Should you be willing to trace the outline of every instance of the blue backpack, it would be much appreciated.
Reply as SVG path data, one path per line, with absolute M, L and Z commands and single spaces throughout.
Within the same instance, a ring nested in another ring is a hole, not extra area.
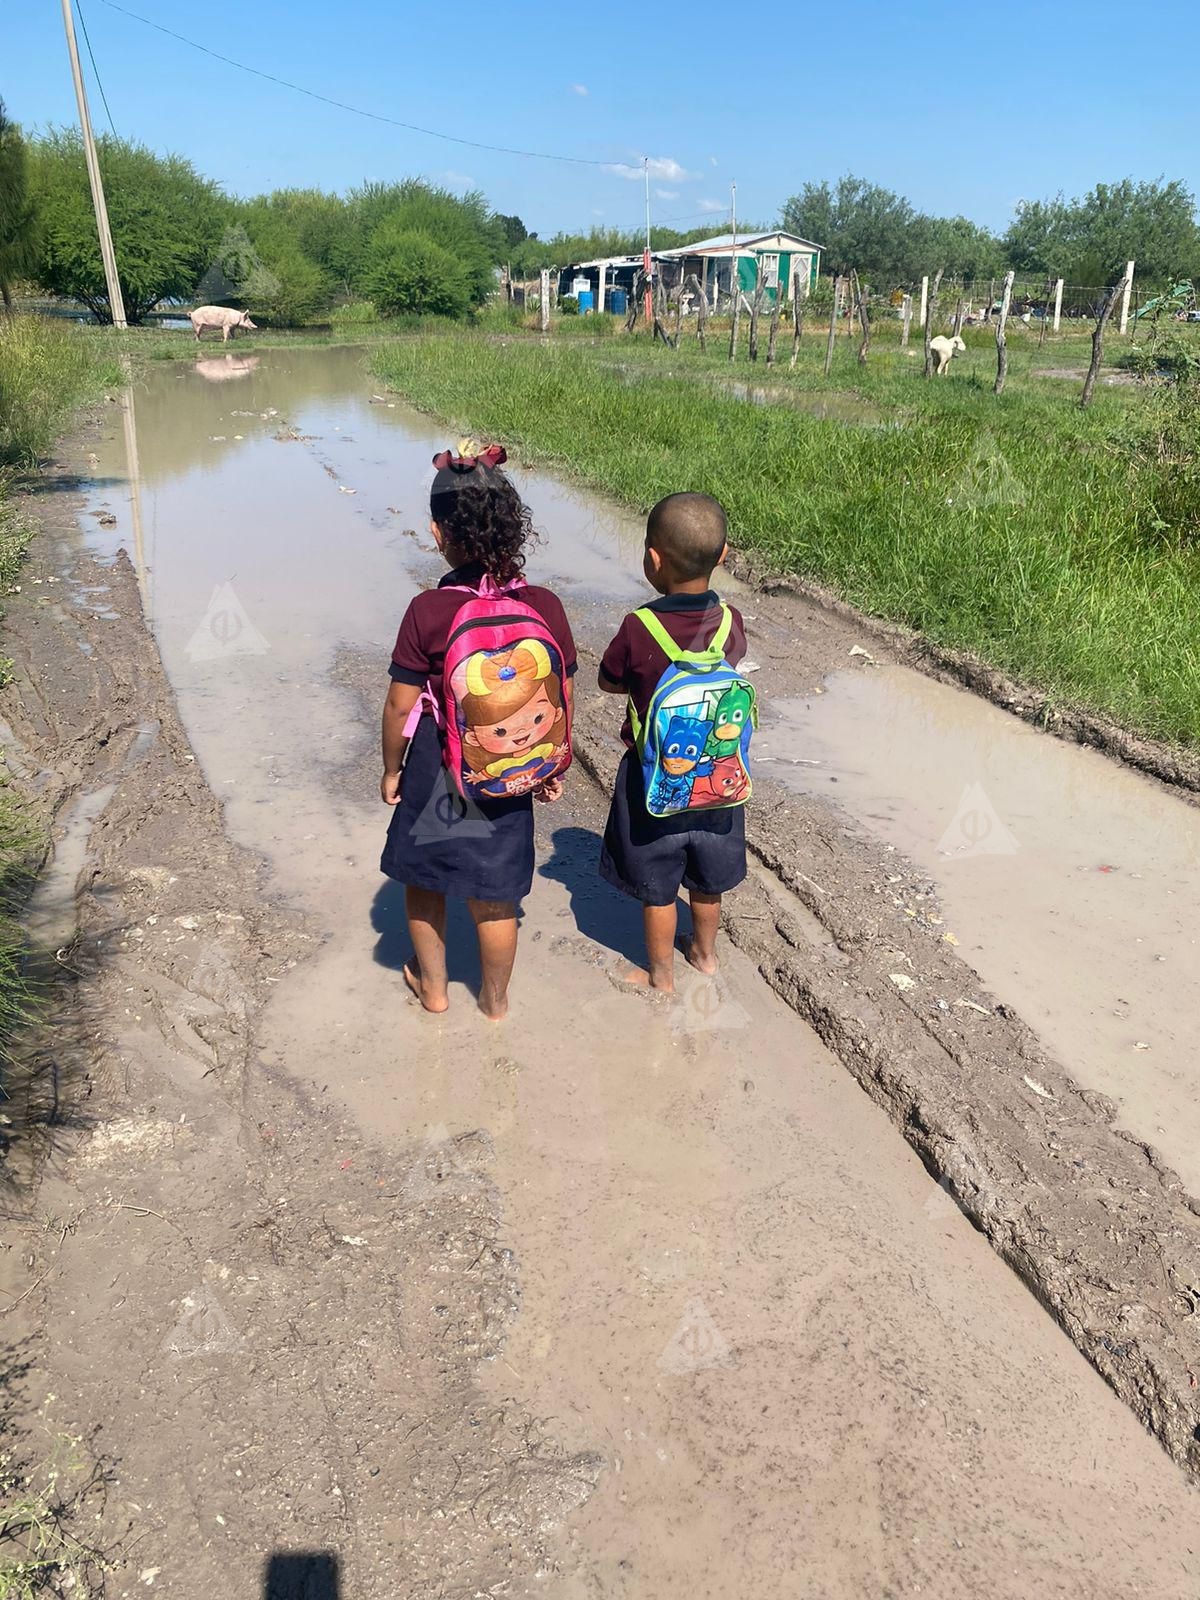
M 726 661 L 724 652 L 733 623 L 728 606 L 722 606 L 722 618 L 710 644 L 699 652 L 680 649 L 651 608 L 641 608 L 634 613 L 670 661 L 653 692 L 643 720 L 631 700 L 629 711 L 636 752 L 641 761 L 647 810 L 654 817 L 676 816 L 687 811 L 741 806 L 750 796 L 752 788 L 749 760 L 750 739 L 757 724 L 757 696 L 751 683 Z

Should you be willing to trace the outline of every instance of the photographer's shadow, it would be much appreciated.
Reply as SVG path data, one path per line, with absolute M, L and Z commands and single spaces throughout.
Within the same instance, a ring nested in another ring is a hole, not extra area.
M 336 1553 L 329 1551 L 307 1552 L 274 1552 L 269 1556 L 264 1571 L 263 1600 L 340 1600 L 339 1562 Z

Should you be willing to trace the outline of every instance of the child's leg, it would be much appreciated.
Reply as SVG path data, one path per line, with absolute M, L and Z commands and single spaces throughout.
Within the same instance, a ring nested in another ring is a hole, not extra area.
M 672 899 L 667 905 L 643 905 L 643 918 L 648 967 L 644 970 L 636 968 L 624 974 L 624 982 L 647 987 L 662 993 L 674 993 L 674 947 L 677 924 L 676 900 Z
M 482 977 L 478 1006 L 490 1020 L 499 1021 L 506 1015 L 508 1007 L 508 989 L 517 951 L 518 927 L 516 903 L 509 901 L 485 901 L 470 899 L 468 904 L 478 935 Z
M 713 976 L 718 969 L 715 947 L 720 918 L 721 896 L 690 890 L 689 894 L 692 922 L 692 935 L 681 942 L 681 949 L 689 963 L 704 975 Z
M 432 1012 L 444 1012 L 448 1006 L 447 977 L 445 947 L 446 903 L 444 894 L 406 884 L 406 907 L 409 929 L 415 953 L 414 961 L 404 968 L 405 981 L 425 1009 Z

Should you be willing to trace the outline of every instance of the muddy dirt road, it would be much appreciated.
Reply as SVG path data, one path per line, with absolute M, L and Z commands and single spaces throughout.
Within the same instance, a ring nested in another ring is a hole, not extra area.
M 8 699 L 12 757 L 62 799 L 65 845 L 34 917 L 44 943 L 59 946 L 76 877 L 82 923 L 59 1055 L 74 1100 L 5 1286 L 20 1295 L 33 1356 L 19 1396 L 27 1414 L 83 1440 L 109 1473 L 94 1538 L 115 1557 L 112 1594 L 302 1594 L 265 1575 L 272 1553 L 336 1552 L 345 1600 L 471 1595 L 666 1596 L 1194 1596 L 1200 1580 L 1195 1491 L 923 1167 L 888 1119 L 736 949 L 716 985 L 695 980 L 666 1008 L 617 993 L 607 970 L 636 951 L 638 916 L 593 871 L 604 799 L 580 770 L 564 803 L 540 816 L 539 871 L 525 915 L 511 1021 L 491 1028 L 471 1006 L 471 961 L 455 963 L 452 1012 L 433 1020 L 405 1000 L 398 969 L 407 952 L 400 895 L 375 870 L 386 819 L 376 799 L 375 721 L 394 629 L 408 597 L 439 570 L 423 531 L 430 456 L 443 430 L 379 402 L 353 351 L 308 351 L 163 367 L 133 397 L 136 494 L 125 473 L 127 428 L 116 406 L 83 445 L 95 453 L 81 539 L 68 495 L 49 508 L 11 624 L 19 683 Z M 550 539 L 530 571 L 558 585 L 590 650 L 636 597 L 636 526 L 529 474 L 521 480 Z M 810 689 L 847 661 L 852 635 L 818 618 L 792 653 Z M 746 599 L 765 680 L 785 621 Z M 751 922 L 781 890 L 762 873 L 737 898 Z

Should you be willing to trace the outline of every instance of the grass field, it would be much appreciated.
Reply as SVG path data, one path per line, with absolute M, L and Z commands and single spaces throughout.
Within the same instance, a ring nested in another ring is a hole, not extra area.
M 911 625 L 942 644 L 965 648 L 1058 698 L 1111 714 L 1135 729 L 1194 747 L 1200 744 L 1200 692 L 1195 623 L 1200 605 L 1200 547 L 1194 525 L 1159 514 L 1166 467 L 1141 445 L 1153 397 L 1144 388 L 1099 386 L 1089 412 L 1077 405 L 1089 338 L 1072 332 L 1038 347 L 1036 332 L 1013 329 L 1007 392 L 994 397 L 995 347 L 991 330 L 967 330 L 968 349 L 944 380 L 923 380 L 918 340 L 904 353 L 894 326 L 880 330 L 865 368 L 856 361 L 857 340 L 839 336 L 831 378 L 823 378 L 824 330 L 806 331 L 796 372 L 789 372 L 790 329 L 781 337 L 782 363 L 771 369 L 746 362 L 744 325 L 740 360 L 731 370 L 720 333 L 702 356 L 692 337 L 673 352 L 634 336 L 542 341 L 478 334 L 410 338 L 380 347 L 371 356 L 372 371 L 413 402 L 459 427 L 501 439 L 524 460 L 548 462 L 640 509 L 682 487 L 716 494 L 729 511 L 734 545 L 761 552 L 774 566 L 825 582 L 863 610 Z M 767 403 L 753 404 L 728 390 L 729 381 L 765 386 Z M 1033 377 L 1046 368 L 1078 372 L 1078 379 Z M 805 408 L 832 407 L 833 421 Z M 1114 337 L 1111 355 L 1128 347 Z

